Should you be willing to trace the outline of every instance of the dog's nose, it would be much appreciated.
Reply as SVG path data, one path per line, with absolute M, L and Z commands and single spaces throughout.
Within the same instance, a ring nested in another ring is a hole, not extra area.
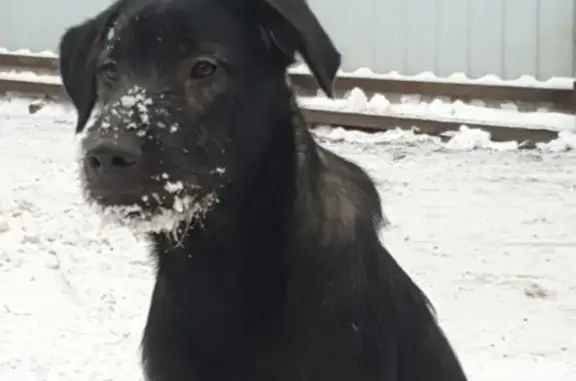
M 129 176 L 131 172 L 137 168 L 141 160 L 142 152 L 140 146 L 129 140 L 125 140 L 108 138 L 109 139 L 98 139 L 89 143 L 85 148 L 85 166 L 89 176 L 96 179 L 109 178 L 113 179 L 116 178 L 121 179 L 126 176 Z

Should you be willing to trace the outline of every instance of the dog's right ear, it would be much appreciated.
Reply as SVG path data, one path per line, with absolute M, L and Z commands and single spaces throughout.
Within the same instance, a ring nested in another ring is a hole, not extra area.
M 76 133 L 81 132 L 91 115 L 96 99 L 96 88 L 95 77 L 98 60 L 103 48 L 102 37 L 106 33 L 117 13 L 116 7 L 111 7 L 97 16 L 82 23 L 69 28 L 62 36 L 59 45 L 59 69 L 63 85 L 77 112 L 77 118 Z
M 259 0 L 261 4 L 261 23 L 271 32 L 272 38 L 279 49 L 285 53 L 293 56 L 295 51 L 301 54 L 321 88 L 328 97 L 333 98 L 334 94 L 333 86 L 338 69 L 341 64 L 341 53 L 336 47 L 307 2 L 307 0 Z

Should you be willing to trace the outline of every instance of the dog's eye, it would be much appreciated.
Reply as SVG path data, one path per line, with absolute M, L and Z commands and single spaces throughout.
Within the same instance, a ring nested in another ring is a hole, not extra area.
M 112 61 L 107 61 L 100 65 L 98 69 L 99 73 L 102 77 L 108 81 L 113 82 L 117 80 L 118 78 L 118 67 L 116 62 Z
M 212 61 L 203 59 L 205 60 L 200 60 L 195 63 L 192 68 L 189 76 L 193 79 L 200 79 L 208 77 L 214 74 L 218 70 L 218 65 Z

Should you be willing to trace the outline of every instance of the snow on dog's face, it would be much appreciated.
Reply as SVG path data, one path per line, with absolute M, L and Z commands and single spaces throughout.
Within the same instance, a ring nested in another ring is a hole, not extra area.
M 119 223 L 139 232 L 167 232 L 176 233 L 182 222 L 189 224 L 202 217 L 218 202 L 218 194 L 229 182 L 226 169 L 228 138 L 220 131 L 206 132 L 199 116 L 187 112 L 190 108 L 186 103 L 189 97 L 182 99 L 170 93 L 169 89 L 158 91 L 153 95 L 143 86 L 128 82 L 117 92 L 108 90 L 112 83 L 102 86 L 100 93 L 102 101 L 84 130 L 81 142 L 81 176 L 86 196 L 107 221 Z M 100 73 L 100 82 L 106 82 L 113 73 Z M 212 83 L 212 89 L 218 89 L 217 84 Z
M 262 164 L 258 159 L 268 148 L 277 120 L 285 120 L 285 113 L 290 113 L 290 93 L 285 80 L 286 70 L 298 49 L 312 69 L 323 89 L 331 95 L 333 77 L 340 62 L 339 55 L 305 3 L 293 0 L 119 0 L 93 18 L 66 31 L 60 42 L 60 70 L 64 86 L 78 112 L 77 133 L 83 132 L 81 143 L 82 181 L 87 198 L 115 220 L 138 230 L 153 231 L 172 231 L 183 222 L 190 222 L 213 211 L 233 184 L 249 179 L 255 168 Z M 307 30 L 305 37 L 299 30 Z

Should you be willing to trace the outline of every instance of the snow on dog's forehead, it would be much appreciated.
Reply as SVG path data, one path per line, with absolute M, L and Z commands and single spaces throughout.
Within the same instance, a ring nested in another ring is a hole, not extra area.
M 129 6 L 121 10 L 120 14 L 112 21 L 108 28 L 104 33 L 103 40 L 109 48 L 113 47 L 117 42 L 121 40 L 121 36 L 126 33 L 132 37 L 138 37 L 143 30 L 137 30 L 143 26 L 147 30 L 153 30 L 157 38 L 159 32 L 165 32 L 173 29 L 172 26 L 180 21 L 187 25 L 190 20 L 187 19 L 189 15 L 186 10 L 190 9 L 194 2 L 190 0 L 180 1 L 176 0 L 140 0 L 133 3 Z
M 110 52 L 115 48 L 124 44 L 127 49 L 137 46 L 140 51 L 160 48 L 164 50 L 171 49 L 176 53 L 181 52 L 182 49 L 190 46 L 190 42 L 198 38 L 211 40 L 223 38 L 227 40 L 236 33 L 230 33 L 236 26 L 240 26 L 237 12 L 230 12 L 235 6 L 227 0 L 220 1 L 216 0 L 140 0 L 131 2 L 119 10 L 118 16 L 111 20 L 101 36 L 105 52 Z M 222 28 L 223 24 L 227 28 Z

